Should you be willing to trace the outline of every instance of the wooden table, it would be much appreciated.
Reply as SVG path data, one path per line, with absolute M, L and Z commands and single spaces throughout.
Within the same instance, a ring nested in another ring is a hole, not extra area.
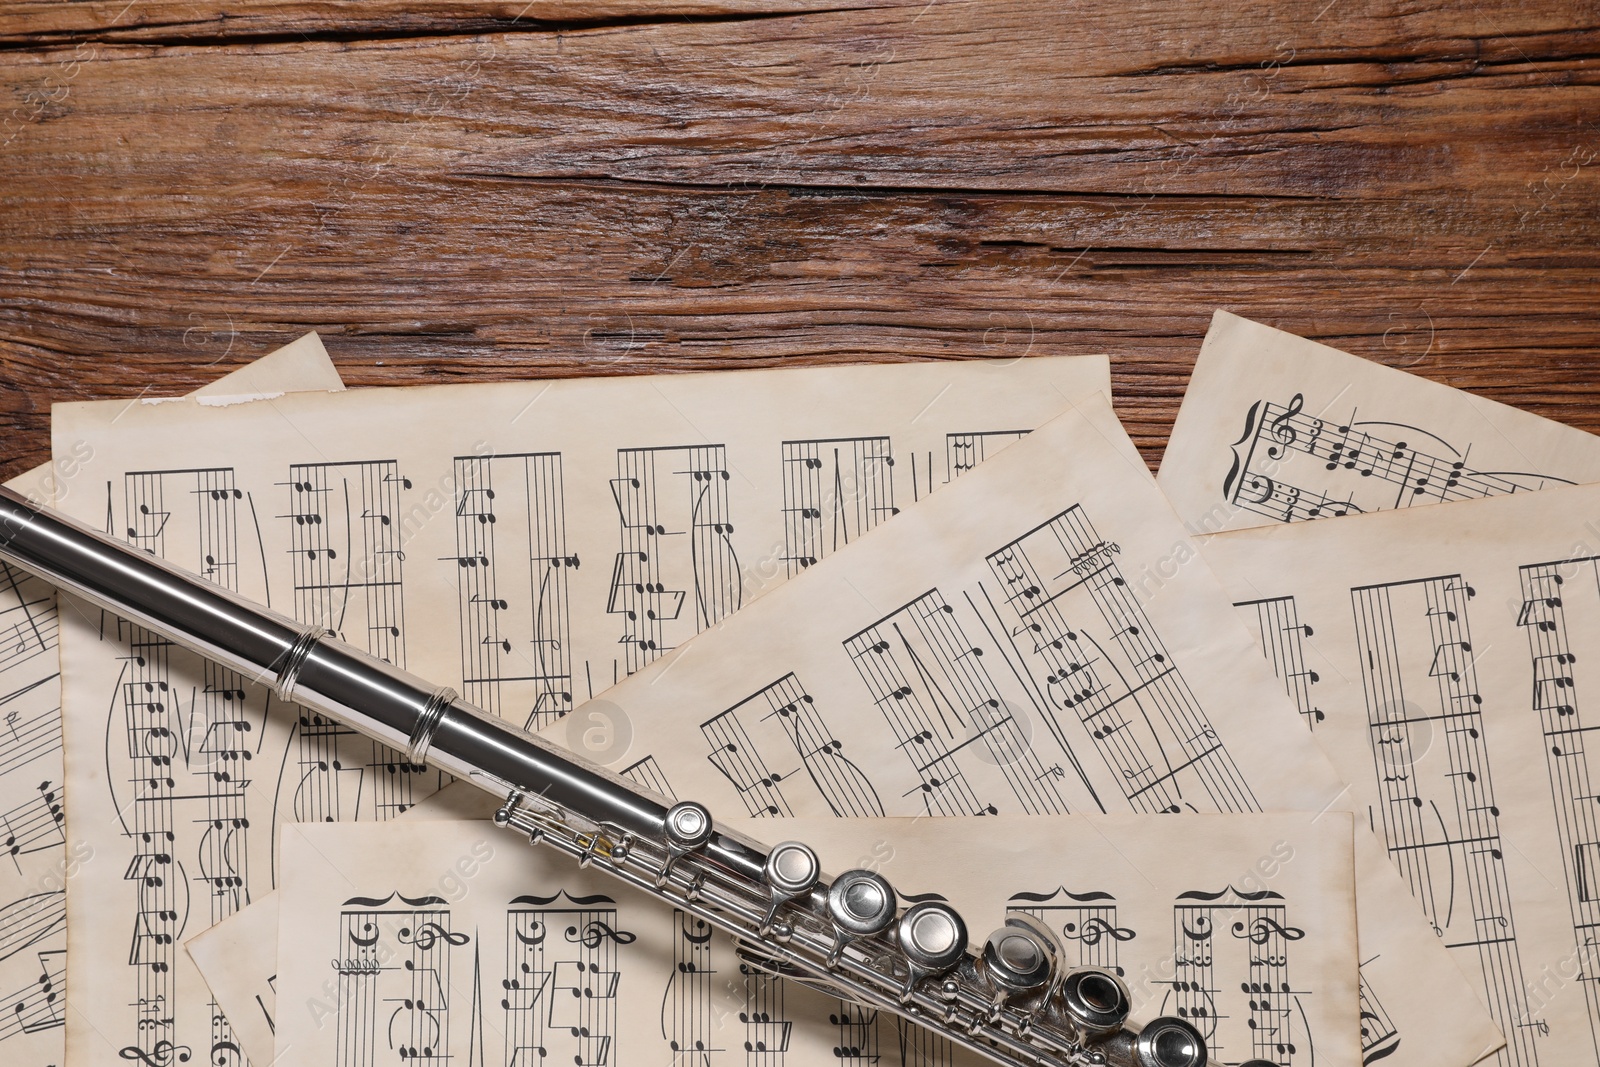
M 10 109 L 0 126 L 0 412 L 6 477 L 46 458 L 52 400 L 179 393 L 315 327 L 353 386 L 823 362 L 1112 352 L 1119 410 L 1151 460 L 1157 459 L 1211 311 L 1219 306 L 1587 428 L 1600 431 L 1600 6 L 1590 3 L 1407 5 L 1360 0 L 1232 0 L 1226 5 L 1119 0 L 967 3 L 889 0 L 512 2 L 171 0 L 14 0 L 0 15 L 0 76 Z

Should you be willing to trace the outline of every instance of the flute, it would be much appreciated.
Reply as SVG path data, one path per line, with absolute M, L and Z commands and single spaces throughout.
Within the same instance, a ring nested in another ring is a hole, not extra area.
M 794 840 L 767 847 L 717 824 L 705 806 L 691 801 L 673 803 L 460 700 L 458 696 L 344 643 L 319 626 L 301 624 L 0 487 L 0 559 L 272 689 L 279 699 L 325 715 L 403 752 L 411 765 L 429 764 L 504 799 L 493 820 L 627 883 L 731 935 L 746 963 L 842 998 L 900 1015 L 994 1061 L 1014 1067 L 1205 1067 L 1208 1052 L 1202 1035 L 1184 1019 L 1160 1017 L 1140 1029 L 1129 1025 L 1130 993 L 1117 975 L 1095 968 L 1066 969 L 1062 945 L 1048 927 L 1026 915 L 1012 915 L 975 950 L 961 915 L 941 900 L 924 900 L 901 910 L 895 889 L 881 875 L 861 868 L 826 878 L 814 849 Z

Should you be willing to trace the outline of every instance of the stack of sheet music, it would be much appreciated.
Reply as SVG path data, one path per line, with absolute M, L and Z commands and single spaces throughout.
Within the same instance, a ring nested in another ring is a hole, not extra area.
M 1600 922 L 1600 778 L 1591 782 L 1583 695 L 1600 684 L 1600 484 L 1600 438 L 1219 312 L 1154 480 L 1112 412 L 1107 357 L 913 363 L 345 392 L 314 334 L 185 400 L 57 405 L 53 464 L 19 481 L 44 501 L 434 680 L 668 796 L 697 799 L 756 836 L 811 841 L 830 870 L 870 865 L 910 896 L 937 891 L 979 922 L 1016 908 L 1047 920 L 1077 962 L 1115 968 L 1131 986 L 1138 1016 L 1181 1014 L 1207 1034 L 1215 1063 L 1533 1067 L 1596 1062 L 1600 1047 L 1595 931 Z M 722 936 L 491 827 L 480 800 L 386 749 L 140 631 L 0 570 L 0 788 L 9 861 L 0 929 L 0 1054 L 8 1064 L 394 1065 L 932 1066 L 968 1060 L 936 1036 L 741 967 Z

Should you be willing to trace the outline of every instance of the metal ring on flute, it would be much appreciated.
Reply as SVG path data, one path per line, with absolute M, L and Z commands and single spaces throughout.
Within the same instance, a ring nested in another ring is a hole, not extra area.
M 273 685 L 275 695 L 284 703 L 294 703 L 293 696 L 302 669 L 313 648 L 323 639 L 333 635 L 333 631 L 319 626 L 308 626 L 299 635 L 284 656 L 283 666 L 277 672 Z
M 459 694 L 451 687 L 441 687 L 432 694 L 419 717 L 409 741 L 406 756 L 408 764 L 419 767 L 424 765 L 435 734 L 449 706 L 459 700 Z

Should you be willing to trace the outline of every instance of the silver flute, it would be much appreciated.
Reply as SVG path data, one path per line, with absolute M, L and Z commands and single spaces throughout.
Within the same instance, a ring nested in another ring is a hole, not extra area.
M 592 866 L 733 936 L 745 962 L 844 999 L 902 1015 L 959 1045 L 1010 1067 L 1205 1067 L 1208 1052 L 1202 1035 L 1184 1019 L 1161 1017 L 1139 1029 L 1129 1026 L 1130 995 L 1119 977 L 1105 970 L 1064 968 L 1062 946 L 1047 925 L 1013 914 L 974 951 L 962 916 L 941 900 L 923 900 L 902 910 L 895 889 L 879 873 L 859 868 L 828 879 L 813 849 L 793 840 L 768 848 L 716 824 L 704 805 L 664 799 L 460 700 L 452 689 L 437 687 L 332 637 L 326 629 L 297 622 L 0 487 L 0 560 L 271 688 L 279 698 L 329 717 L 403 752 L 413 766 L 427 763 L 504 799 L 494 821 Z

